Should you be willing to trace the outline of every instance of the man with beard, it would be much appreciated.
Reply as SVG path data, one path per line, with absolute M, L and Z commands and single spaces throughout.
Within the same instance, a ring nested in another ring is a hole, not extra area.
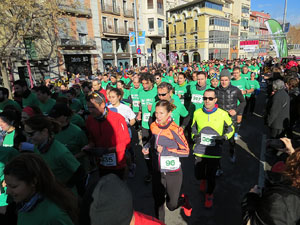
M 38 104 L 38 100 L 36 95 L 29 90 L 27 84 L 25 80 L 18 80 L 14 82 L 14 85 L 15 95 L 22 98 L 21 103 L 22 107 L 24 108 L 28 106 L 37 106 Z

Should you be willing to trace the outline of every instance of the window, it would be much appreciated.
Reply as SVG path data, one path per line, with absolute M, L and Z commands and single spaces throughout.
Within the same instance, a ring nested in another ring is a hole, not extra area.
M 217 4 L 209 2 L 205 2 L 205 7 L 208 8 L 214 9 L 217 10 L 222 11 L 222 5 Z
M 158 32 L 160 35 L 164 35 L 164 20 L 160 19 L 158 19 Z
M 112 0 L 113 6 L 113 11 L 116 11 L 117 7 L 117 5 L 116 0 Z
M 196 32 L 198 29 L 198 20 L 195 20 L 194 23 L 194 27 Z
M 150 30 L 154 30 L 154 18 L 148 18 L 148 29 Z
M 115 33 L 119 33 L 118 26 L 118 19 L 114 19 L 114 25 Z
M 127 2 L 124 0 L 123 1 L 123 9 L 125 13 L 127 9 Z
M 213 30 L 211 31 L 209 31 L 209 43 L 228 44 L 229 44 L 229 32 L 225 31 L 221 31 Z
M 153 0 L 147 0 L 147 3 L 148 9 L 153 9 Z
M 126 34 L 128 34 L 128 21 L 124 21 L 124 29 Z
M 186 38 L 184 38 L 184 49 L 187 49 Z
M 247 32 L 242 32 L 240 33 L 241 39 L 247 39 L 248 37 L 248 36 Z
M 79 38 L 80 45 L 81 44 L 86 44 L 87 40 L 88 31 L 87 28 L 87 21 L 85 20 L 81 20 L 77 19 L 76 21 L 77 25 L 77 30 Z
M 246 27 L 244 28 L 248 28 L 248 20 L 242 19 L 241 22 L 241 26 Z
M 163 0 L 157 0 L 157 7 L 158 13 L 163 14 L 164 14 L 163 5 Z
M 176 27 L 175 23 L 173 28 L 174 32 L 174 35 L 176 35 Z
M 224 19 L 220 18 L 216 18 L 212 17 L 214 18 L 210 18 L 209 23 L 209 25 L 215 25 L 225 27 L 230 27 L 230 23 L 229 20 Z
M 242 13 L 249 14 L 249 8 L 243 6 L 242 9 Z
M 195 48 L 198 48 L 198 37 L 196 36 L 194 37 L 195 41 Z
M 225 3 L 224 7 L 225 5 L 225 9 L 226 8 L 230 9 L 231 5 L 230 3 Z
M 235 48 L 233 47 L 237 48 L 238 44 L 238 40 L 236 39 L 231 39 L 230 46 L 231 48 Z
M 174 41 L 174 46 L 176 50 L 177 48 L 177 44 L 175 39 Z
M 231 26 L 231 35 L 236 35 L 237 36 L 239 31 L 238 26 Z
M 102 17 L 102 18 L 103 32 L 107 32 L 107 18 L 106 17 Z
M 184 32 L 186 35 L 186 22 L 184 22 Z
M 87 34 L 79 33 L 79 40 L 80 44 L 84 45 L 85 43 L 86 45 L 87 39 Z

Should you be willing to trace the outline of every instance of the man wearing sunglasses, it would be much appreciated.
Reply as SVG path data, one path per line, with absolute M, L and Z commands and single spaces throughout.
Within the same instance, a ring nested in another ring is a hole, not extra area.
M 213 89 L 209 89 L 204 92 L 203 98 L 204 104 L 203 108 L 195 110 L 192 125 L 192 136 L 195 142 L 194 148 L 195 162 L 195 175 L 198 180 L 200 180 L 200 190 L 206 193 L 205 198 L 205 208 L 211 208 L 213 204 L 213 193 L 215 186 L 215 180 L 216 172 L 218 168 L 222 153 L 222 145 L 224 141 L 230 139 L 234 133 L 234 127 L 231 118 L 227 112 L 217 107 L 216 104 L 217 100 L 215 91 Z

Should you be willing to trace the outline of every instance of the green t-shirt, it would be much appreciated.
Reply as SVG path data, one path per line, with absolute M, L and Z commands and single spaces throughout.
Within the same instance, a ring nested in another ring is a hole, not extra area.
M 190 103 L 189 111 L 190 115 L 193 115 L 194 111 L 195 111 L 200 108 L 202 108 L 204 104 L 203 99 L 204 92 L 208 89 L 210 89 L 210 86 L 208 85 L 207 84 L 204 90 L 197 90 L 196 85 L 194 85 L 190 87 L 191 105 Z
M 246 80 L 250 80 L 251 78 L 251 73 L 250 70 L 247 74 L 241 73 L 241 77 L 245 78 Z
M 177 84 L 176 83 L 174 87 L 175 89 L 175 94 L 177 95 L 181 95 L 180 100 L 183 105 L 187 106 L 188 105 L 187 103 L 187 99 L 188 91 L 189 83 L 188 85 L 186 81 L 185 83 L 181 85 Z
M 0 103 L 0 112 L 2 112 L 7 105 L 13 105 L 17 110 L 22 111 L 21 107 L 16 101 L 9 99 L 7 99 L 7 100 Z
M 174 78 L 171 76 L 167 76 L 169 75 L 166 76 L 162 78 L 162 82 L 166 82 L 171 84 L 172 86 L 174 83 Z
M 142 89 L 141 87 L 137 89 L 136 90 L 133 86 L 130 90 L 130 92 L 132 100 L 132 108 L 133 112 L 138 113 L 139 111 L 140 102 L 139 99 L 139 93 Z
M 106 90 L 107 85 L 111 82 L 109 80 L 108 82 L 102 81 L 101 83 L 101 87 Z
M 2 146 L 5 147 L 12 147 L 14 146 L 14 142 L 15 130 L 14 130 L 11 132 L 6 134 L 3 141 Z
M 171 116 L 176 124 L 179 126 L 180 126 L 180 117 L 186 117 L 188 114 L 188 112 L 184 105 L 181 102 L 178 96 L 177 95 L 173 95 L 172 98 L 172 102 L 176 107 L 172 112 Z M 151 116 L 154 116 L 155 112 L 155 108 L 158 101 L 156 102 L 155 102 L 152 108 L 151 112 Z
M 85 126 L 85 122 L 83 118 L 79 115 L 76 113 L 74 113 L 71 118 L 70 121 L 72 123 L 76 125 L 81 128 L 84 128 Z
M 231 82 L 232 85 L 237 87 L 242 91 L 251 89 L 250 85 L 249 84 L 248 80 L 246 80 L 246 79 L 242 77 L 238 80 L 232 79 Z
M 256 80 L 248 80 L 248 82 L 250 86 L 251 90 L 253 87 L 254 91 L 256 90 L 259 90 L 260 89 L 260 85 L 258 81 Z M 255 92 L 251 93 L 250 93 L 245 96 L 250 97 L 252 93 L 253 95 L 254 93 Z
M 122 77 L 120 80 L 122 80 L 125 84 L 126 85 L 132 80 L 129 78 Z
M 43 103 L 39 101 L 38 105 L 44 115 L 48 115 L 53 107 L 56 103 L 56 100 L 55 100 L 51 98 L 49 98 L 46 103 Z
M 27 98 L 22 98 L 22 104 L 23 108 L 27 107 L 28 106 L 37 106 L 38 104 L 38 100 L 36 94 L 35 94 L 31 92 Z
M 35 152 L 40 155 L 45 161 L 52 171 L 58 181 L 64 184 L 66 184 L 80 165 L 80 164 L 77 160 L 68 149 L 68 148 L 63 145 L 63 144 L 56 140 L 54 140 L 50 148 L 47 152 L 43 153 L 42 153 L 37 149 L 35 149 Z
M 3 172 L 6 164 L 16 156 L 20 153 L 15 149 L 10 147 L 2 147 L 1 145 L 0 150 L 0 186 L 1 190 L 0 199 L 0 208 L 1 206 L 5 206 L 8 204 L 7 201 L 6 187 L 2 187 L 2 183 L 4 179 L 4 175 Z
M 78 112 L 82 109 L 83 109 L 83 105 L 81 103 L 79 99 L 75 98 L 73 98 L 71 103 L 70 106 L 70 107 L 72 111 L 77 113 Z
M 131 104 L 126 101 L 123 100 L 129 100 L 130 94 L 130 90 L 126 89 L 123 89 L 124 95 L 123 94 L 123 99 L 122 99 L 124 104 L 128 106 L 131 106 L 129 105 Z
M 62 130 L 57 134 L 55 135 L 55 139 L 57 140 L 66 146 L 71 152 L 74 155 L 81 151 L 81 150 L 84 146 L 88 144 L 88 140 L 84 132 L 77 126 L 71 123 L 70 123 L 68 127 Z
M 152 105 L 152 108 L 156 100 L 157 94 L 157 89 L 155 88 L 150 89 L 152 90 L 146 91 L 142 89 L 139 93 L 139 100 L 141 104 L 142 112 L 142 127 L 146 129 L 149 129 L 149 124 L 148 124 L 151 113 L 152 112 L 148 110 L 148 105 Z
M 27 212 L 22 212 L 18 213 L 18 225 L 74 225 L 68 214 L 51 201 L 49 199 L 45 198 L 40 202 L 31 210 Z

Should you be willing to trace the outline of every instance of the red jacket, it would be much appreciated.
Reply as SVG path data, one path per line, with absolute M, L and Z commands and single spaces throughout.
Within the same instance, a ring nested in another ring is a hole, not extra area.
M 135 223 L 135 225 L 165 225 L 164 223 L 155 218 L 151 216 L 146 215 L 136 211 L 134 211 Z
M 115 167 L 108 167 L 111 169 L 117 169 L 124 168 L 126 165 L 125 155 L 125 151 L 129 146 L 130 142 L 130 138 L 127 125 L 125 120 L 123 116 L 118 113 L 111 111 L 107 108 L 108 112 L 106 119 L 102 121 L 98 121 L 93 117 L 91 115 L 87 118 L 86 122 L 86 126 L 89 136 L 89 142 L 94 144 L 96 148 L 97 147 L 109 148 L 114 147 L 116 148 L 117 166 Z
M 103 94 L 105 98 L 106 104 L 108 102 L 106 90 L 102 88 L 100 89 L 102 90 L 98 90 L 98 92 Z

